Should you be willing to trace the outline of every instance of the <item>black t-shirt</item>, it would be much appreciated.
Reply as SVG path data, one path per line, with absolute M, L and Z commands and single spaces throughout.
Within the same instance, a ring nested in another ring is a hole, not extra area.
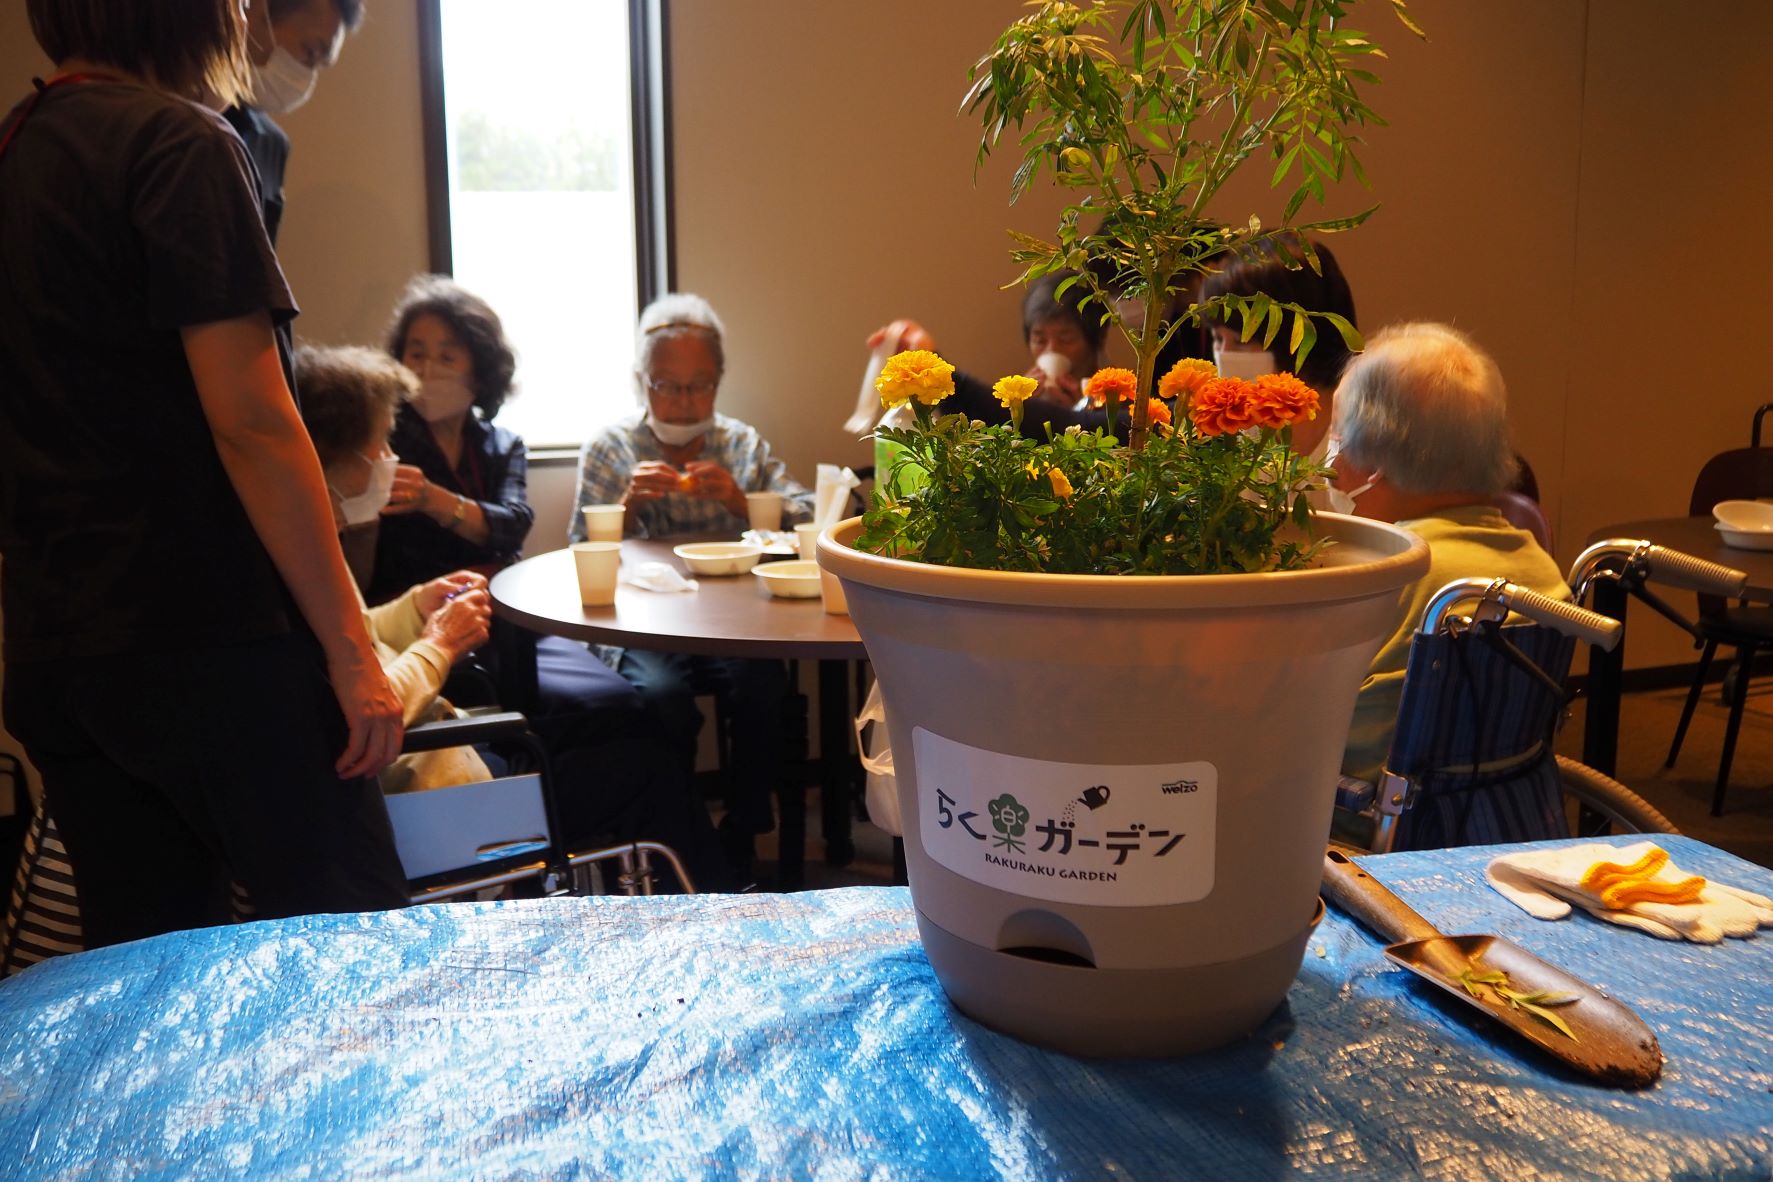
M 256 108 L 236 105 L 223 112 L 223 117 L 240 137 L 255 168 L 260 190 L 262 218 L 270 241 L 275 246 L 284 204 L 284 180 L 290 149 L 289 137 L 275 122 Z
M 296 309 L 262 225 L 250 162 L 238 138 L 217 115 L 193 104 L 120 80 L 60 84 L 45 93 L 0 160 L 0 588 L 7 662 L 156 651 L 286 633 L 293 619 L 287 593 L 221 466 L 184 354 L 179 328 L 264 312 L 285 323 Z M 0 126 L 0 136 L 20 117 L 21 103 Z

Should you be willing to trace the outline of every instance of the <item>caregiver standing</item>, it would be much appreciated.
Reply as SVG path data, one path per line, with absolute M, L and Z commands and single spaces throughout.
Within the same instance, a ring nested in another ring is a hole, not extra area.
M 0 585 L 5 617 L 5 722 L 40 771 L 83 891 L 88 944 L 101 945 L 224 920 L 229 876 L 246 886 L 264 917 L 400 906 L 406 890 L 373 774 L 393 760 L 401 741 L 400 706 L 379 667 L 339 550 L 323 475 L 284 380 L 272 328 L 296 312 L 260 219 L 251 166 L 238 139 L 199 96 L 224 104 L 243 95 L 245 30 L 238 0 L 26 0 L 33 35 L 57 67 L 0 124 Z

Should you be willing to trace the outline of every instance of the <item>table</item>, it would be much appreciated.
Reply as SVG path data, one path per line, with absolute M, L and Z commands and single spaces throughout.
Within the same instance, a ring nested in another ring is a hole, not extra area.
M 1251 1037 L 1217 1052 L 1170 1061 L 1082 1060 L 1039 1050 L 977 1026 L 947 1005 L 919 945 L 906 890 L 856 887 L 791 895 L 570 899 L 430 906 L 383 914 L 309 917 L 179 933 L 48 962 L 0 985 L 0 1173 L 14 1179 L 617 1178 L 925 1179 L 1428 1178 L 1437 1180 L 1767 1178 L 1773 1159 L 1773 934 L 1710 946 L 1663 942 L 1579 915 L 1554 924 L 1533 920 L 1480 883 L 1494 847 L 1373 856 L 1361 864 L 1447 931 L 1499 931 L 1630 1003 L 1655 1030 L 1668 1060 L 1662 1080 L 1638 1093 L 1604 1089 L 1539 1057 L 1381 958 L 1381 943 L 1333 909 L 1312 939 L 1287 1002 Z M 1746 888 L 1773 893 L 1773 873 L 1687 838 L 1661 838 L 1680 866 Z
M 1725 545 L 1710 516 L 1637 520 L 1603 527 L 1589 535 L 1586 545 L 1613 538 L 1644 540 L 1747 572 L 1749 578 L 1745 598 L 1773 603 L 1773 552 L 1742 550 Z M 1625 646 L 1623 638 L 1611 653 L 1591 647 L 1588 669 L 1588 703 L 1585 712 L 1583 762 L 1610 776 L 1615 775 Z M 1624 622 L 1628 599 L 1616 583 L 1604 579 L 1595 584 L 1592 606 L 1596 611 Z
M 535 685 L 535 635 L 546 634 L 606 645 L 706 656 L 818 661 L 821 822 L 828 864 L 843 866 L 855 856 L 848 818 L 854 779 L 849 747 L 850 707 L 846 662 L 866 658 L 866 650 L 849 616 L 825 613 L 818 599 L 795 600 L 772 598 L 753 575 L 698 578 L 698 591 L 678 594 L 655 593 L 620 583 L 613 606 L 588 608 L 580 604 L 573 558 L 569 549 L 536 555 L 499 572 L 490 583 L 502 672 L 509 670 L 502 697 L 509 708 L 525 710 Z M 794 889 L 804 881 L 805 810 L 803 785 L 786 794 L 780 811 L 779 885 Z M 686 539 L 628 539 L 623 542 L 624 564 L 663 560 L 688 573 L 671 548 Z

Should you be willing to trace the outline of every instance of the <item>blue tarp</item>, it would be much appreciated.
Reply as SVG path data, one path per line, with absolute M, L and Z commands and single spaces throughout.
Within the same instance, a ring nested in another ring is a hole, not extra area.
M 922 954 L 904 889 L 850 889 L 784 896 L 561 900 L 434 906 L 387 914 L 314 917 L 184 933 L 50 961 L 0 986 L 0 1177 L 28 1179 L 804 1178 L 821 1179 L 1412 1177 L 1443 1179 L 1773 1178 L 1773 936 L 1712 946 L 1665 943 L 1579 916 L 1555 924 L 1531 920 L 1481 884 L 1492 848 L 1388 855 L 1364 865 L 1445 930 L 1501 932 L 1632 1004 L 1657 1032 L 1668 1061 L 1663 1080 L 1642 1093 L 1605 1089 L 1557 1068 L 1383 960 L 1377 940 L 1333 910 L 1312 940 L 1289 1000 L 1256 1035 L 1220 1052 L 1169 1061 L 1084 1061 L 1034 1049 L 964 1019 L 948 1005 Z M 1664 841 L 1683 868 L 1773 893 L 1773 873 L 1684 838 Z

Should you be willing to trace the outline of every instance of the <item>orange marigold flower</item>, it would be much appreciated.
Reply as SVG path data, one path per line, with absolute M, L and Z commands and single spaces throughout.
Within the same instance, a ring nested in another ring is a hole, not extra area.
M 1104 406 L 1110 398 L 1120 401 L 1129 401 L 1137 394 L 1137 377 L 1132 371 L 1118 367 L 1107 367 L 1097 371 L 1088 381 L 1086 394 L 1091 405 L 1097 407 Z
M 1196 429 L 1207 436 L 1240 432 L 1256 424 L 1252 406 L 1255 385 L 1242 379 L 1221 377 L 1208 381 L 1196 395 L 1188 413 Z
M 1274 373 L 1257 378 L 1251 402 L 1256 425 L 1277 428 L 1303 420 L 1315 419 L 1319 406 L 1319 396 L 1315 390 L 1291 373 Z
M 1172 412 L 1167 404 L 1159 398 L 1149 398 L 1148 403 L 1150 422 L 1152 426 L 1169 426 L 1173 420 Z
M 1022 375 L 1001 377 L 993 387 L 993 394 L 1002 405 L 1012 409 L 1022 404 L 1039 389 L 1039 384 L 1035 379 Z
M 1056 467 L 1048 469 L 1046 474 L 1052 486 L 1055 495 L 1061 499 L 1068 498 L 1073 495 L 1074 489 L 1062 471 Z
M 1194 358 L 1183 358 L 1159 381 L 1159 396 L 1169 400 L 1180 400 L 1184 407 L 1206 383 L 1218 376 L 1217 368 L 1212 362 Z
M 933 407 L 954 392 L 953 375 L 954 367 L 935 353 L 927 350 L 907 350 L 894 355 L 887 361 L 875 383 L 883 405 L 889 409 L 913 399 Z

